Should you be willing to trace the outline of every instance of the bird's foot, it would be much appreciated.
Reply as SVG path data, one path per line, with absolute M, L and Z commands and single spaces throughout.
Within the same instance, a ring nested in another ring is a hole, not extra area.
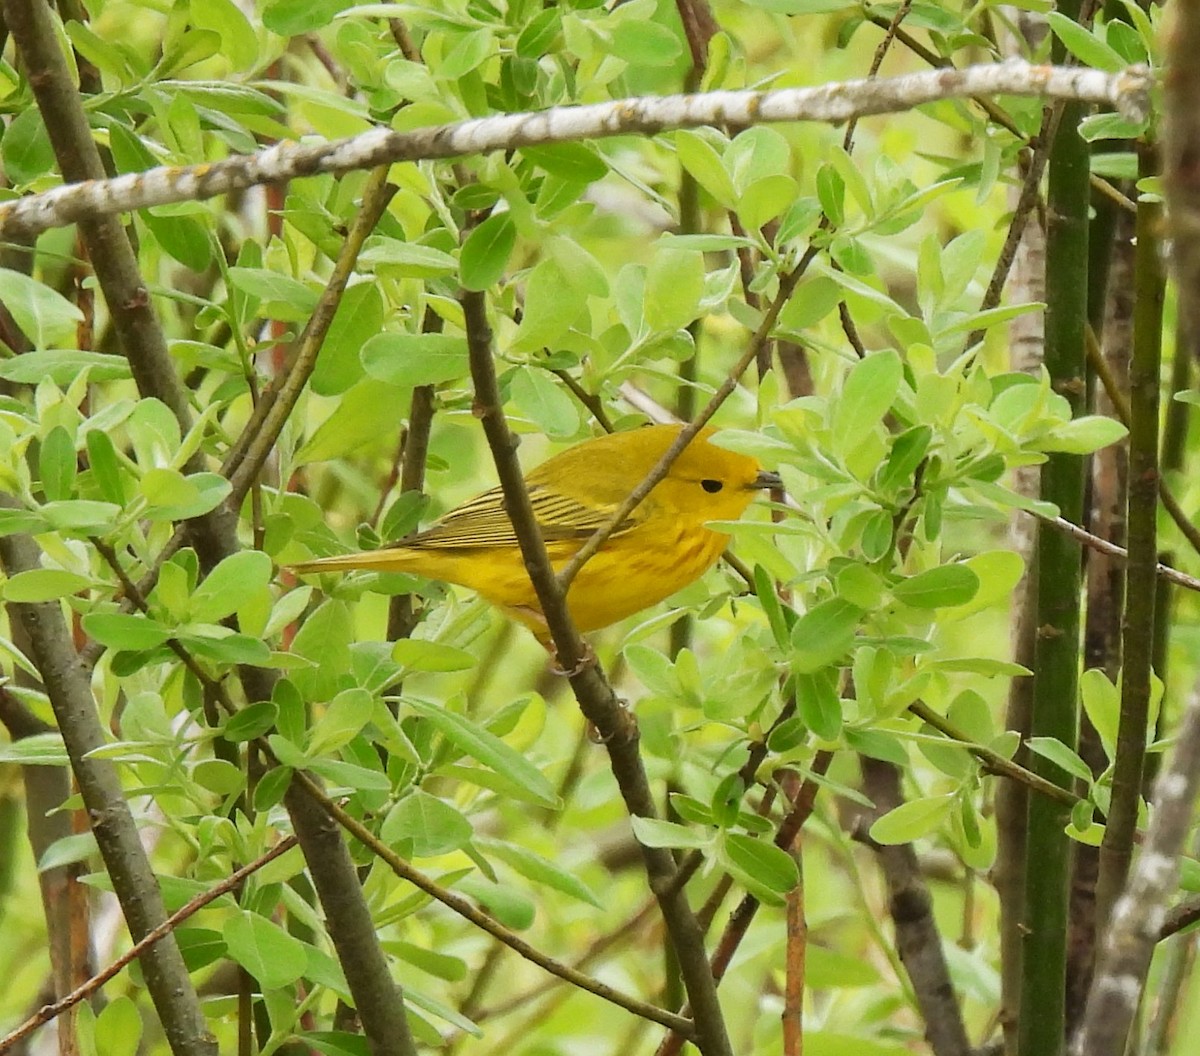
M 580 674 L 588 668 L 597 665 L 597 656 L 588 642 L 582 641 L 583 649 L 580 657 L 574 666 L 568 669 L 561 663 L 556 653 L 550 670 L 555 674 L 568 678 L 572 678 Z

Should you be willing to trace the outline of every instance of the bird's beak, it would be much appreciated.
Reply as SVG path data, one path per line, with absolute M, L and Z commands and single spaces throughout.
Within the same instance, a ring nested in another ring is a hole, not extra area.
M 783 485 L 782 479 L 778 473 L 773 471 L 760 471 L 750 486 L 752 489 L 781 489 Z

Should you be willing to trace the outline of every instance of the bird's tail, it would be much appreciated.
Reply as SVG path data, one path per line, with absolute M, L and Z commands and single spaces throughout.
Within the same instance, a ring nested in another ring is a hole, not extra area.
M 290 570 L 299 574 L 342 571 L 363 570 L 382 572 L 403 572 L 412 571 L 411 556 L 401 547 L 386 547 L 377 550 L 351 553 L 301 562 L 289 565 Z

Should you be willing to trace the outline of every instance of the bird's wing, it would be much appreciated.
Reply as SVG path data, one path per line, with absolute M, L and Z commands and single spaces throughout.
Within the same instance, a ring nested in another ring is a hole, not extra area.
M 508 515 L 501 490 L 496 487 L 457 508 L 427 530 L 399 544 L 407 548 L 484 548 L 517 546 L 517 539 Z M 544 540 L 548 542 L 585 539 L 610 520 L 617 504 L 586 504 L 570 496 L 535 484 L 530 487 L 530 500 Z M 633 516 L 621 524 L 614 534 L 626 531 L 636 523 Z

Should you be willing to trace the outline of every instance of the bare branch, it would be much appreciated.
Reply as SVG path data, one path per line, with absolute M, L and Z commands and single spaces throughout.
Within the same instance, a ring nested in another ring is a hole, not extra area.
M 213 887 L 190 900 L 148 933 L 127 951 L 71 993 L 50 1005 L 45 1006 L 14 1030 L 0 1039 L 0 1054 L 8 1051 L 13 1045 L 94 993 L 150 947 L 176 928 L 181 923 L 223 895 L 235 889 L 249 876 L 298 844 L 296 836 L 287 836 L 267 852 L 238 869 Z
M 1151 80 L 1148 71 L 1136 66 L 1115 75 L 1089 69 L 1039 66 L 1015 61 L 952 70 L 932 70 L 886 79 L 870 79 L 767 92 L 735 91 L 616 100 L 604 103 L 486 117 L 402 133 L 380 128 L 346 140 L 311 144 L 280 143 L 254 155 L 237 156 L 217 163 L 186 167 L 161 167 L 108 180 L 95 180 L 0 205 L 0 238 L 8 239 L 93 217 L 182 201 L 206 199 L 238 189 L 322 173 L 338 174 L 398 162 L 471 155 L 534 145 L 706 126 L 744 127 L 759 123 L 808 120 L 836 123 L 867 115 L 905 111 L 922 104 L 953 98 L 1007 94 L 1110 104 L 1135 121 L 1147 113 Z

